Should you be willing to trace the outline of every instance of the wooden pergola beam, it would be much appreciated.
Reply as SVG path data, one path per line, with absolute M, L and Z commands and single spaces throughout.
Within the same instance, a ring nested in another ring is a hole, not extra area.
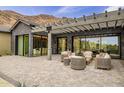
M 66 28 L 77 26 L 80 26 L 85 25 L 83 26 L 87 25 L 92 24 L 90 25 L 94 24 L 106 22 L 110 22 L 118 20 L 118 21 L 123 20 L 124 20 L 124 11 L 122 11 L 120 15 L 116 14 L 116 12 L 111 12 L 109 13 L 105 12 L 105 13 L 100 15 L 97 19 L 98 20 L 94 20 L 94 18 L 89 20 L 83 21 L 74 22 L 68 23 L 70 24 L 66 24 L 55 26 L 53 26 L 53 30 L 56 30 Z M 39 32 L 46 31 L 46 29 L 44 28 L 40 28 L 42 29 L 37 29 L 31 31 L 33 32 Z M 112 15 L 109 17 L 108 16 L 107 18 L 108 14 Z M 88 29 L 84 27 L 86 30 L 90 30 Z M 106 17 L 103 17 L 104 14 Z M 86 19 L 84 16 L 84 20 Z
M 106 23 L 106 27 L 108 31 L 109 26 L 108 28 L 108 22 L 104 22 Z

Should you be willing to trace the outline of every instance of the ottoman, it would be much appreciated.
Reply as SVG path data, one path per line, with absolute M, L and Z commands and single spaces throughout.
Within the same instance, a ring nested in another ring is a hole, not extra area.
M 67 66 L 70 64 L 70 60 L 69 57 L 65 57 L 64 60 L 64 65 Z

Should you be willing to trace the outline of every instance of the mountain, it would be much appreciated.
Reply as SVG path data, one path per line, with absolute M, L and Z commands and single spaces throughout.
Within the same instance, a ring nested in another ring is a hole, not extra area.
M 33 22 L 37 23 L 41 25 L 43 25 L 47 23 L 59 22 L 61 19 L 62 18 L 58 18 L 56 17 L 51 15 L 47 15 L 43 14 L 31 16 L 23 15 L 19 13 L 13 11 L 7 10 L 0 10 L 0 25 L 7 26 L 11 27 L 18 19 L 22 19 L 29 20 Z

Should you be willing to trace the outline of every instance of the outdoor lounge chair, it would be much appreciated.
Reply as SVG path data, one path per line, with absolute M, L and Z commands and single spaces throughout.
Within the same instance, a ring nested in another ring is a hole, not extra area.
M 85 57 L 79 56 L 71 56 L 70 60 L 71 58 L 71 62 L 70 65 L 71 63 L 71 68 L 76 70 L 80 70 L 85 69 L 86 65 L 86 61 Z
M 101 53 L 98 55 L 96 55 L 96 60 L 95 67 L 97 68 L 108 69 L 106 70 L 111 69 L 111 58 L 109 54 L 107 53 Z
M 65 61 L 64 60 L 64 57 L 68 57 L 71 56 L 71 51 L 64 51 L 62 52 L 61 53 L 61 62 Z

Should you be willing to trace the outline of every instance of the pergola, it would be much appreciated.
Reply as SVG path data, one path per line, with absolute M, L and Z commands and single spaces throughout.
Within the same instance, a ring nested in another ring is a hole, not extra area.
M 84 16 L 80 18 L 75 18 L 72 20 L 67 20 L 66 22 L 54 23 L 48 25 L 52 27 L 51 31 L 49 31 L 48 36 L 48 59 L 51 59 L 52 52 L 50 51 L 52 51 L 51 44 L 51 34 L 64 34 L 69 33 L 80 32 L 84 32 L 91 31 L 100 30 L 104 29 L 104 28 L 108 30 L 110 28 L 116 29 L 118 27 L 124 28 L 124 10 L 120 10 L 122 9 L 120 7 L 118 11 L 109 12 L 105 11 L 105 13 L 97 14 L 93 13 L 93 15 L 91 16 Z M 46 28 L 47 27 L 49 26 L 47 25 L 45 26 L 40 26 L 40 27 L 38 26 L 34 28 L 33 27 L 32 33 L 48 32 Z

